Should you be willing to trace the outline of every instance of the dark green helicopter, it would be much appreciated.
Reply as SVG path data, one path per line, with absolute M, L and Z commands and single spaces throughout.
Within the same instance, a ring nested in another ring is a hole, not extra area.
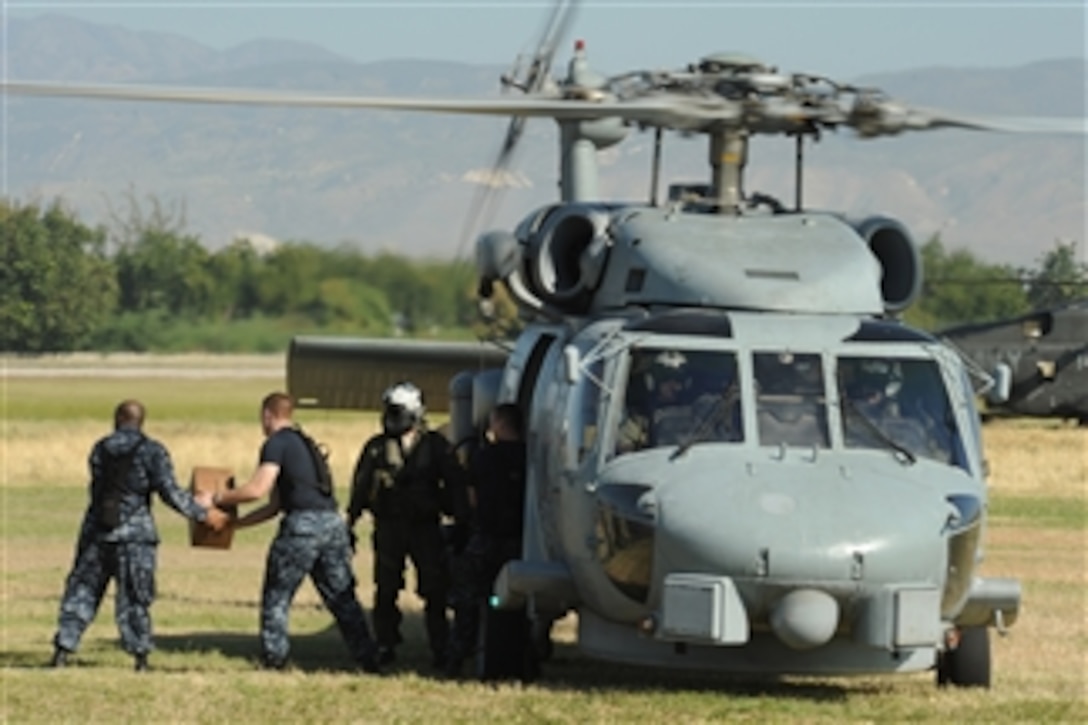
M 985 323 L 960 325 L 935 333 L 962 353 L 972 368 L 988 379 L 986 414 L 1013 415 L 1077 420 L 1080 425 L 1088 424 L 1088 299 L 1081 299 L 1064 305 L 1035 311 L 1018 317 Z
M 506 564 L 494 584 L 494 607 L 524 607 L 538 625 L 574 610 L 578 615 L 578 646 L 591 657 L 658 668 L 765 674 L 847 675 L 935 670 L 939 684 L 990 686 L 990 628 L 1005 632 L 1019 616 L 1020 582 L 980 574 L 988 496 L 978 413 L 965 363 L 946 343 L 896 320 L 918 295 L 923 269 L 907 228 L 887 216 L 858 219 L 803 207 L 801 176 L 804 144 L 826 132 L 850 129 L 863 139 L 936 129 L 1084 133 L 1084 121 L 984 119 L 907 106 L 879 92 L 807 73 L 786 73 L 740 53 L 712 54 L 674 71 L 645 70 L 604 77 L 593 72 L 580 42 L 563 78 L 550 77 L 551 62 L 570 15 L 555 9 L 545 41 L 524 70 L 503 81 L 524 95 L 467 99 L 324 96 L 256 90 L 46 84 L 9 80 L 0 85 L 6 94 L 99 99 L 366 109 L 513 117 L 497 165 L 507 164 L 527 118 L 549 118 L 559 123 L 559 200 L 529 212 L 515 228 L 480 235 L 475 252 L 481 300 L 501 284 L 516 303 L 525 327 L 505 345 L 295 338 L 288 354 L 289 388 L 304 406 L 374 408 L 384 387 L 407 376 L 420 383 L 430 409 L 449 408 L 453 440 L 469 437 L 494 402 L 515 402 L 525 411 L 528 433 L 527 505 L 521 557 Z M 648 201 L 603 199 L 597 184 L 597 151 L 619 143 L 634 130 L 667 132 L 706 137 L 709 174 L 704 184 L 676 184 L 658 199 L 659 153 L 654 154 Z M 789 204 L 745 189 L 750 138 L 783 135 L 797 146 L 796 194 Z

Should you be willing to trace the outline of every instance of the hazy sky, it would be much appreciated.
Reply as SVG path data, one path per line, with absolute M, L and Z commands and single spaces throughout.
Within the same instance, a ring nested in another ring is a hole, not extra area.
M 721 50 L 744 51 L 786 71 L 804 71 L 849 77 L 867 73 L 933 66 L 1003 66 L 1050 58 L 1086 55 L 1086 0 L 958 0 L 842 0 L 837 2 L 754 0 L 747 2 L 724 0 L 584 0 L 569 38 L 585 38 L 594 65 L 607 74 L 638 67 L 675 68 L 708 53 Z M 260 37 L 287 38 L 312 42 L 357 61 L 394 58 L 427 58 L 503 64 L 532 47 L 552 4 L 547 0 L 352 0 L 303 2 L 124 0 L 0 0 L 4 14 L 23 16 L 56 13 L 124 27 L 176 33 L 221 49 Z

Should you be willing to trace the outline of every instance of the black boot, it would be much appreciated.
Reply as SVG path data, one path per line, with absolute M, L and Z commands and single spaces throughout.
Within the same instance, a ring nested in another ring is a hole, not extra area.
M 385 667 L 393 664 L 396 659 L 395 651 L 391 646 L 379 645 L 376 651 L 375 658 L 379 667 Z
M 369 649 L 357 662 L 358 668 L 364 672 L 370 674 L 382 674 L 382 669 L 378 659 L 378 649 L 375 647 Z
M 445 651 L 432 652 L 432 658 L 431 665 L 433 669 L 439 672 L 444 672 L 448 661 Z
M 139 653 L 134 656 L 134 670 L 138 672 L 143 672 L 149 669 L 147 653 Z
M 461 658 L 447 655 L 443 671 L 443 675 L 447 678 L 452 679 L 459 679 L 462 675 L 463 662 Z
M 57 668 L 62 668 L 67 666 L 68 662 L 69 651 L 61 647 L 56 647 L 50 662 L 50 667 Z
M 280 671 L 287 669 L 287 662 L 286 658 L 281 659 L 268 654 L 263 654 L 260 661 L 260 665 L 261 669 Z

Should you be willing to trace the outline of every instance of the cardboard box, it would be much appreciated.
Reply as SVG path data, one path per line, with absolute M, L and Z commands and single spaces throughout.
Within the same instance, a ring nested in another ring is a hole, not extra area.
M 193 468 L 190 484 L 190 491 L 194 494 L 205 492 L 213 494 L 233 488 L 234 482 L 233 473 L 227 469 L 197 466 Z M 230 549 L 233 535 L 233 525 L 229 525 L 217 532 L 201 522 L 189 521 L 191 546 Z M 236 514 L 236 506 L 229 511 L 233 519 Z

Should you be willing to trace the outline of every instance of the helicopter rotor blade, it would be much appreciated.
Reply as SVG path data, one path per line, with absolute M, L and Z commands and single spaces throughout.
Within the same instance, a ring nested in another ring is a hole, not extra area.
M 874 100 L 860 96 L 848 113 L 840 121 L 856 130 L 859 135 L 865 138 L 897 134 L 901 132 L 946 129 L 957 129 L 1011 133 L 1040 134 L 1075 134 L 1082 135 L 1088 132 L 1088 124 L 1084 118 L 1004 117 L 985 117 L 953 113 L 942 110 L 907 106 L 891 100 Z
M 528 115 L 516 115 L 510 121 L 489 176 L 473 196 L 461 230 L 461 237 L 457 250 L 458 258 L 463 253 L 471 238 L 493 219 L 505 186 L 508 171 L 514 161 L 514 155 L 526 127 Z M 559 45 L 569 31 L 579 4 L 579 0 L 557 0 L 553 5 L 533 53 L 524 82 L 514 78 L 509 85 L 519 88 L 529 97 L 544 94 Z
M 490 224 L 500 203 L 508 171 L 512 164 L 515 151 L 523 135 L 527 120 L 527 116 L 519 115 L 511 118 L 497 157 L 483 186 L 477 188 L 465 218 L 456 258 L 460 258 L 470 240 L 485 226 Z M 548 85 L 555 54 L 560 44 L 570 30 L 580 0 L 558 0 L 554 2 L 527 69 L 526 78 L 519 82 L 516 78 L 509 84 L 524 91 L 527 96 L 535 96 L 543 93 Z
M 537 97 L 443 99 L 420 97 L 347 96 L 306 94 L 250 89 L 224 89 L 181 87 L 160 87 L 116 85 L 68 85 L 52 83 L 8 81 L 0 83 L 0 92 L 7 94 L 56 98 L 85 98 L 122 101 L 173 102 L 213 104 L 341 109 L 368 109 L 477 115 L 537 117 L 576 121 L 616 117 L 643 124 L 696 129 L 710 123 L 734 121 L 741 117 L 738 103 L 721 99 L 692 99 L 688 104 L 663 95 L 620 101 L 597 101 L 560 98 L 552 95 Z
M 496 162 L 492 165 L 488 174 L 475 189 L 463 224 L 454 259 L 462 259 L 471 240 L 492 220 L 500 202 L 502 193 L 507 184 L 508 168 L 512 157 L 510 148 L 504 143 Z
M 158 87 L 131 85 L 72 85 L 44 82 L 0 81 L 0 94 L 57 98 L 85 98 L 106 100 L 342 109 L 366 109 L 514 117 L 514 120 L 535 117 L 564 121 L 593 120 L 614 117 L 639 126 L 697 132 L 716 127 L 745 127 L 752 133 L 795 131 L 808 123 L 828 127 L 843 125 L 854 128 L 862 138 L 893 135 L 903 132 L 947 128 L 1030 134 L 1088 134 L 1088 120 L 1076 117 L 982 117 L 909 107 L 895 103 L 859 103 L 847 111 L 833 105 L 804 107 L 787 102 L 779 107 L 767 103 L 757 114 L 740 102 L 716 96 L 677 94 L 664 90 L 647 92 L 636 96 L 590 100 L 546 94 L 503 98 L 448 98 L 323 95 L 249 89 Z M 503 148 L 514 145 L 521 130 L 515 130 Z
M 552 10 L 539 40 L 529 67 L 526 80 L 523 85 L 527 95 L 542 92 L 559 46 L 568 33 L 580 4 L 580 0 L 557 0 L 552 6 Z
M 928 128 L 960 128 L 991 131 L 1006 133 L 1080 135 L 1088 134 L 1088 119 L 1068 117 L 976 117 L 951 115 L 936 111 L 920 111 L 928 116 Z

